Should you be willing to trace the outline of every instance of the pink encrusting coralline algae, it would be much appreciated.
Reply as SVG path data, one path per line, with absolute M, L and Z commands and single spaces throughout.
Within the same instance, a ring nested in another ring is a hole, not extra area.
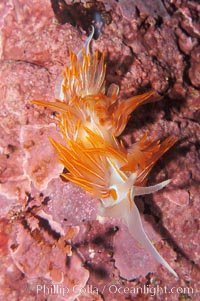
M 65 141 L 65 145 L 50 139 L 59 156 L 60 161 L 69 172 L 61 175 L 66 179 L 78 185 L 100 200 L 99 216 L 120 218 L 128 228 L 131 235 L 145 248 L 165 267 L 176 277 L 178 277 L 176 273 L 161 256 L 145 233 L 138 210 L 134 201 L 134 197 L 155 192 L 166 186 L 170 181 L 169 179 L 153 186 L 145 186 L 148 174 L 157 160 L 178 140 L 171 136 L 167 138 L 162 142 L 149 139 L 147 134 L 127 149 L 117 137 L 123 132 L 129 119 L 131 113 L 140 105 L 153 100 L 154 91 L 147 92 L 141 95 L 134 96 L 124 101 L 120 102 L 118 97 L 119 89 L 117 85 L 111 84 L 106 91 L 105 79 L 106 67 L 104 60 L 104 55 L 96 51 L 92 54 L 88 48 L 93 34 L 93 30 L 81 52 L 77 55 L 70 51 L 70 65 L 64 67 L 62 79 L 57 99 L 53 102 L 41 100 L 33 100 L 32 103 L 48 107 L 57 112 L 57 120 L 60 130 Z

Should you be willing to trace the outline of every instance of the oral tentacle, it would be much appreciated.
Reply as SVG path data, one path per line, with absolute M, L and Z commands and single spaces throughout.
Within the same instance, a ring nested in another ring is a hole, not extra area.
M 134 189 L 134 196 L 144 195 L 148 194 L 153 193 L 160 190 L 169 184 L 172 181 L 169 179 L 167 180 L 166 180 L 162 182 L 152 186 L 143 187 L 135 186 Z

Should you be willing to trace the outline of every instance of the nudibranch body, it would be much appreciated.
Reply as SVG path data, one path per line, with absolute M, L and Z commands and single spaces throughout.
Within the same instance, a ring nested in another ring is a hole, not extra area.
M 176 138 L 170 136 L 161 143 L 158 141 L 147 140 L 147 135 L 144 135 L 141 140 L 135 143 L 128 149 L 124 147 L 122 141 L 118 141 L 116 137 L 122 133 L 127 123 L 131 113 L 140 105 L 146 103 L 155 93 L 151 91 L 138 96 L 134 96 L 122 102 L 119 101 L 118 94 L 119 89 L 117 85 L 111 84 L 106 93 L 105 80 L 106 66 L 104 62 L 104 55 L 100 55 L 96 50 L 92 55 L 89 50 L 89 43 L 86 43 L 86 49 L 83 48 L 82 54 L 77 57 L 74 53 L 70 52 L 70 66 L 65 66 L 63 73 L 63 78 L 59 95 L 59 99 L 54 102 L 50 102 L 41 100 L 34 100 L 33 103 L 48 107 L 58 112 L 57 118 L 60 129 L 67 145 L 63 145 L 51 139 L 51 142 L 59 155 L 60 161 L 67 168 L 68 172 L 62 176 L 83 188 L 85 190 L 101 200 L 101 205 L 99 209 L 99 215 L 121 218 L 128 227 L 131 235 L 137 240 L 164 266 L 175 276 L 178 277 L 176 273 L 162 257 L 151 242 L 144 231 L 138 210 L 134 202 L 134 196 L 147 194 L 162 189 L 171 181 L 167 180 L 154 186 L 145 187 L 146 178 L 156 161 L 176 142 Z

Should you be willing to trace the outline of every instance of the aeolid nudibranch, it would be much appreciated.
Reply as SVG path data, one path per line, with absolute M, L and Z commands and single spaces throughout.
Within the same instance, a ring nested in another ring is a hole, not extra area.
M 112 84 L 106 91 L 105 86 L 105 80 L 106 66 L 104 60 L 104 55 L 96 51 L 92 54 L 90 53 L 89 46 L 93 33 L 93 31 L 85 46 L 78 56 L 70 51 L 70 66 L 65 66 L 63 72 L 63 76 L 58 97 L 55 102 L 51 102 L 40 100 L 34 100 L 32 103 L 48 107 L 58 112 L 57 119 L 62 135 L 65 141 L 65 145 L 60 144 L 52 139 L 50 139 L 58 154 L 61 162 L 67 169 L 69 173 L 61 175 L 65 178 L 78 185 L 101 200 L 101 204 L 98 211 L 100 216 L 121 218 L 123 222 L 127 225 L 131 235 L 139 242 L 165 267 L 175 276 L 178 277 L 176 273 L 158 252 L 144 231 L 138 210 L 134 202 L 134 196 L 142 195 L 152 193 L 161 189 L 167 185 L 170 181 L 170 179 L 155 185 L 146 187 L 144 186 L 147 176 L 155 163 L 176 141 L 176 138 L 170 136 L 162 142 L 149 140 L 146 134 L 141 140 L 135 143 L 128 149 L 116 137 L 122 133 L 127 123 L 131 113 L 140 105 L 150 100 L 154 94 L 153 90 L 138 96 L 134 96 L 122 102 L 119 102 L 118 94 L 119 90 L 118 85 Z

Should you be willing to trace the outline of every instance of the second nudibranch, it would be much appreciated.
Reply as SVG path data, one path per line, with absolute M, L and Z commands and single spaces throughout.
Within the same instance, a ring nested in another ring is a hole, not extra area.
M 136 96 L 130 98 L 122 102 L 119 101 L 118 94 L 119 89 L 117 85 L 113 84 L 106 91 L 105 86 L 105 78 L 106 66 L 104 62 L 104 55 L 100 55 L 97 51 L 91 54 L 89 50 L 90 36 L 86 46 L 78 56 L 70 51 L 70 66 L 65 66 L 63 73 L 63 79 L 61 83 L 61 88 L 58 99 L 54 102 L 35 100 L 32 103 L 48 107 L 58 112 L 57 119 L 61 132 L 66 144 L 65 146 L 51 139 L 51 142 L 58 153 L 61 162 L 69 172 L 62 176 L 78 185 L 101 200 L 101 205 L 99 209 L 99 215 L 120 218 L 127 225 L 131 235 L 138 241 L 164 266 L 175 276 L 178 277 L 176 273 L 162 257 L 147 236 L 144 230 L 140 217 L 139 212 L 134 202 L 134 196 L 152 193 L 165 187 L 170 181 L 168 180 L 153 186 L 144 187 L 147 176 L 155 163 L 177 140 L 173 137 L 168 137 L 164 142 L 148 140 L 145 134 L 140 141 L 133 144 L 130 148 L 126 149 L 121 141 L 117 141 L 116 137 L 120 135 L 124 129 L 132 112 L 140 105 L 145 103 L 153 96 L 154 92 L 152 91 Z

